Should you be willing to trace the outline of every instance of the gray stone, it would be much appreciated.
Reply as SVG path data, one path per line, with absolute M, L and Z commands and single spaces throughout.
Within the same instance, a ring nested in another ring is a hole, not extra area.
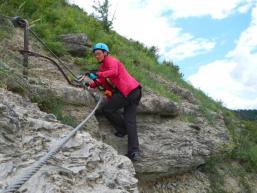
M 51 159 L 48 162 L 40 171 L 21 187 L 21 192 L 25 191 L 29 193 L 52 192 L 65 192 L 69 193 L 76 192 L 88 192 L 97 193 L 102 192 L 131 193 L 129 192 L 137 193 L 137 179 L 134 177 L 135 171 L 131 162 L 124 156 L 117 155 L 117 151 L 110 146 L 103 143 L 92 138 L 90 134 L 84 131 L 80 131 L 68 142 L 64 148 Z M 1 128 L 0 139 L 0 189 L 4 188 L 16 176 L 23 174 L 25 170 L 41 157 L 62 138 L 66 136 L 71 131 L 71 127 L 62 124 L 55 120 L 46 121 L 47 114 L 40 111 L 36 105 L 21 97 L 10 92 L 0 89 L 1 125 L 10 126 L 5 129 Z M 11 126 L 10 122 L 11 119 L 17 122 L 24 122 L 21 124 Z
M 89 48 L 87 47 L 91 47 L 91 43 L 86 34 L 82 33 L 77 33 L 79 34 L 70 34 L 60 35 L 59 38 L 62 42 L 64 42 L 66 48 L 72 55 L 77 56 L 85 56 L 86 52 Z
M 116 192 L 137 192 L 137 180 L 134 176 L 136 171 L 139 180 L 157 180 L 163 176 L 167 177 L 176 176 L 189 171 L 194 171 L 196 167 L 204 163 L 209 156 L 219 154 L 227 150 L 230 143 L 230 137 L 221 114 L 209 112 L 215 124 L 211 124 L 203 114 L 197 100 L 191 91 L 180 87 L 174 83 L 163 78 L 155 73 L 149 72 L 154 81 L 164 85 L 179 97 L 179 102 L 175 102 L 165 97 L 160 96 L 152 91 L 143 89 L 143 96 L 138 109 L 137 119 L 139 139 L 142 158 L 140 162 L 135 162 L 133 167 L 130 160 L 123 156 L 117 155 L 117 150 L 119 154 L 125 154 L 127 150 L 127 138 L 117 138 L 114 134 L 114 129 L 99 111 L 75 137 L 67 144 L 63 150 L 52 159 L 28 182 L 21 189 L 25 192 L 66 192 L 105 193 Z M 12 177 L 22 173 L 28 166 L 46 153 L 49 148 L 53 146 L 60 137 L 64 137 L 72 128 L 57 121 L 52 116 L 40 111 L 36 104 L 32 104 L 25 98 L 1 89 L 0 94 L 0 162 L 1 174 L 0 189 L 6 185 Z M 34 96 L 47 97 L 50 93 L 64 101 L 63 112 L 66 116 L 75 117 L 78 123 L 90 113 L 95 104 L 95 100 L 88 90 L 83 90 L 69 86 L 59 71 L 48 61 L 30 58 L 29 71 L 30 81 L 28 86 L 30 97 Z M 2 59 L 7 61 L 10 66 L 18 72 L 22 72 L 22 57 L 8 48 L 14 45 L 21 49 L 23 45 L 23 31 L 21 30 L 11 37 L 7 39 L 5 44 L 0 45 L 1 50 L 0 55 Z M 192 182 L 188 180 L 189 186 L 183 180 L 173 181 L 166 186 L 172 190 L 182 190 L 179 192 L 204 192 L 204 188 L 209 189 L 208 180 L 202 182 L 204 175 L 199 174 L 200 178 L 194 176 Z M 76 65 L 72 65 L 75 59 L 67 56 L 62 58 L 74 72 L 81 73 Z M 48 55 L 41 47 L 31 41 L 31 50 Z M 65 38 L 67 44 L 81 44 L 85 46 L 84 38 L 74 41 L 69 38 Z M 191 122 L 184 117 L 190 116 L 195 120 Z M 198 188 L 189 189 L 194 185 Z M 153 188 L 148 192 L 154 192 Z
M 157 95 L 152 92 L 146 92 L 145 94 L 143 90 L 143 96 L 141 99 L 140 104 L 138 108 L 138 112 L 140 113 L 147 114 L 153 114 L 171 116 L 177 116 L 179 112 L 179 109 L 176 103 L 172 101 L 167 98 Z

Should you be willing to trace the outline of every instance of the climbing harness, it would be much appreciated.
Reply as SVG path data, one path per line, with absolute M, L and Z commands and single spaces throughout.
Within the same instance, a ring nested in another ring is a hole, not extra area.
M 29 168 L 25 171 L 23 175 L 19 176 L 17 179 L 13 179 L 5 189 L 0 192 L 1 193 L 5 193 L 17 191 L 22 185 L 26 182 L 44 165 L 45 165 L 48 160 L 59 151 L 61 150 L 61 149 L 76 133 L 89 119 L 95 112 L 99 106 L 102 101 L 102 97 L 100 97 L 97 104 L 93 110 L 77 127 L 73 130 L 63 139 L 54 147 L 44 156 L 39 160 L 36 162 Z

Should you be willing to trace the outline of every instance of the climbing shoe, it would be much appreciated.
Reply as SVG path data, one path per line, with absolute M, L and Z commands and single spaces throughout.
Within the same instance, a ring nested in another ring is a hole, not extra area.
M 126 135 L 128 134 L 126 133 L 117 132 L 116 131 L 115 136 L 122 138 Z
M 126 156 L 132 161 L 139 161 L 140 160 L 140 156 L 139 152 L 131 152 L 133 153 L 128 153 L 124 155 Z

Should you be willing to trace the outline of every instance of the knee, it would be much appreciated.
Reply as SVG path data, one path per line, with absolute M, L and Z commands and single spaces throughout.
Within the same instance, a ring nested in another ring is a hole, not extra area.
M 112 110 L 105 106 L 103 106 L 101 110 L 102 110 L 102 113 L 106 116 L 107 116 L 113 112 Z

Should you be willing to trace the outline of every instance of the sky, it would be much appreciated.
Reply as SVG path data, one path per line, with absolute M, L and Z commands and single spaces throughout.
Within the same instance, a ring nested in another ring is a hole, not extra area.
M 113 22 L 113 30 L 125 37 L 139 41 L 149 47 L 154 46 L 158 48 L 161 59 L 170 60 L 179 66 L 185 80 L 196 88 L 200 89 L 215 100 L 223 103 L 223 105 L 231 109 L 257 109 L 257 0 L 153 0 L 128 0 L 124 1 L 116 0 L 109 0 L 111 5 L 110 9 L 110 13 L 115 16 Z M 70 0 L 70 2 L 78 5 L 90 14 L 94 12 L 93 5 L 94 0 Z

